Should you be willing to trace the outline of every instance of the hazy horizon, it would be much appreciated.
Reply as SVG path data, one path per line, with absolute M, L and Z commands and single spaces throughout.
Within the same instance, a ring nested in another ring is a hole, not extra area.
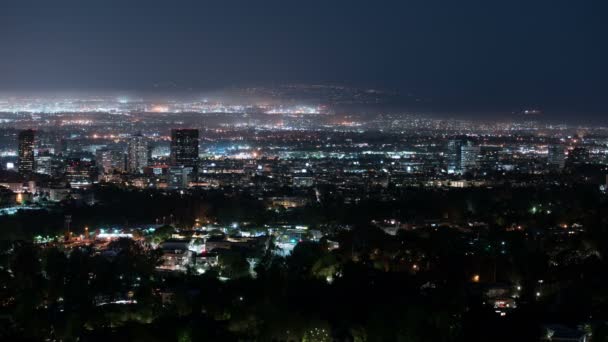
M 430 101 L 433 109 L 450 112 L 477 111 L 501 112 L 533 108 L 566 116 L 571 113 L 600 121 L 608 111 L 605 99 L 608 47 L 604 42 L 608 24 L 602 15 L 608 7 L 605 1 L 572 2 L 559 0 L 513 1 L 498 4 L 472 0 L 443 4 L 414 1 L 386 2 L 381 6 L 364 1 L 311 1 L 304 3 L 267 1 L 262 4 L 239 0 L 212 3 L 196 1 L 118 1 L 86 2 L 71 0 L 47 1 L 25 0 L 0 4 L 0 54 L 4 60 L 0 67 L 0 90 L 11 92 L 58 91 L 136 91 L 195 92 L 256 85 L 273 85 L 290 83 L 351 85 L 357 87 L 391 89 Z

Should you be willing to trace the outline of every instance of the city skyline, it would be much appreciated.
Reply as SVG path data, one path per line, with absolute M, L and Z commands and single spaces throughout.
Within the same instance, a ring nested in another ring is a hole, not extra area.
M 608 87 L 607 0 L 519 0 L 281 1 L 221 0 L 20 0 L 0 2 L 0 341 L 293 342 L 514 342 L 608 342 Z

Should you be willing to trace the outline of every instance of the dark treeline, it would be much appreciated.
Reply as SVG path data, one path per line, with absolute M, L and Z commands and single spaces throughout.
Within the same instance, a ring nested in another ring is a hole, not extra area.
M 470 247 L 468 234 L 442 229 L 420 232 L 401 232 L 396 236 L 390 236 L 371 226 L 361 225 L 333 236 L 341 248 L 329 250 L 326 240 L 300 243 L 287 259 L 274 255 L 271 247 L 261 258 L 253 279 L 236 260 L 222 260 L 219 267 L 204 274 L 164 275 L 154 271 L 160 255 L 130 240 L 117 240 L 108 247 L 112 255 L 100 254 L 88 248 L 75 249 L 67 254 L 56 248 L 43 249 L 26 242 L 13 243 L 11 252 L 3 259 L 2 282 L 3 319 L 0 336 L 7 339 L 99 341 L 103 340 L 156 341 L 486 341 L 533 341 L 539 339 L 541 324 L 547 322 L 588 322 L 597 340 L 602 341 L 605 325 L 593 323 L 608 320 L 608 279 L 606 275 L 605 246 L 593 246 L 588 234 L 563 244 L 558 254 L 552 253 L 555 249 L 536 240 L 530 241 L 523 232 L 485 235 L 479 245 Z M 519 308 L 505 317 L 498 317 L 491 308 L 483 305 L 482 288 L 495 282 L 519 284 L 522 288 Z M 545 287 L 542 298 L 534 298 L 538 279 L 544 279 Z M 137 304 L 106 304 L 121 299 L 136 300 Z M 219 272 L 234 276 L 230 281 L 219 281 Z M 479 274 L 483 280 L 479 283 L 470 281 L 473 274 Z M 501 253 L 502 240 L 508 245 L 508 254 Z
M 446 190 L 442 189 L 433 190 L 412 188 L 396 191 L 393 201 L 384 201 L 366 197 L 346 203 L 343 195 L 331 188 L 322 189 L 319 202 L 313 193 L 308 194 L 309 204 L 304 207 L 290 210 L 267 210 L 267 203 L 251 195 L 229 190 L 193 191 L 182 194 L 175 192 L 164 193 L 151 190 L 128 190 L 107 186 L 97 186 L 85 195 L 90 201 L 73 200 L 54 205 L 50 211 L 21 211 L 11 216 L 0 216 L 0 240 L 29 239 L 36 235 L 61 234 L 64 229 L 64 215 L 72 215 L 72 229 L 80 232 L 86 225 L 94 229 L 105 226 L 164 223 L 186 228 L 192 226 L 197 218 L 209 222 L 228 224 L 235 222 L 247 222 L 256 225 L 290 222 L 318 227 L 330 225 L 349 225 L 391 218 L 407 223 L 421 223 L 427 220 L 439 220 L 460 224 L 472 221 L 484 222 L 495 228 L 501 229 L 513 223 L 530 225 L 536 228 L 545 228 L 565 222 L 594 223 L 606 218 L 604 214 L 608 208 L 606 199 L 597 190 L 597 186 L 572 186 L 514 188 L 507 186 L 491 189 L 475 188 Z M 543 215 L 530 213 L 536 207 Z
M 364 198 L 350 205 L 340 196 L 324 190 L 320 203 L 312 200 L 308 206 L 291 210 L 267 210 L 264 202 L 243 194 L 219 191 L 163 194 L 156 192 L 100 187 L 94 189 L 95 206 L 82 201 L 66 202 L 49 211 L 24 212 L 0 218 L 3 239 L 0 263 L 0 340 L 128 341 L 536 341 L 545 323 L 582 324 L 593 333 L 593 341 L 605 341 L 608 316 L 608 216 L 608 201 L 593 187 L 503 188 L 493 189 L 403 190 L 391 203 Z M 35 245 L 30 242 L 33 235 L 62 232 L 64 214 L 72 214 L 74 227 L 171 221 L 179 227 L 190 228 L 196 217 L 221 223 L 250 222 L 254 225 L 299 222 L 323 229 L 327 235 L 319 242 L 301 242 L 287 258 L 276 256 L 273 245 L 254 257 L 259 258 L 253 278 L 246 260 L 252 256 L 238 250 L 221 255 L 218 266 L 201 275 L 191 269 L 186 274 L 169 274 L 156 272 L 161 252 L 130 240 L 114 240 L 104 252 L 85 247 L 64 251 L 59 243 L 56 247 Z M 484 291 L 497 284 L 521 287 L 517 309 L 500 318 L 484 301 Z M 413 230 L 401 230 L 393 237 L 372 224 L 371 220 L 391 217 L 414 225 L 428 220 L 448 221 L 467 229 L 429 226 Z M 571 235 L 555 231 L 562 224 L 582 226 Z M 468 229 L 469 221 L 486 222 L 482 228 Z M 333 240 L 340 248 L 331 249 Z

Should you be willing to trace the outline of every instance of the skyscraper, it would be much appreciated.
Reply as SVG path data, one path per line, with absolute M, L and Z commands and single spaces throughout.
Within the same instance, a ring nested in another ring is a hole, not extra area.
M 461 167 L 463 173 L 469 172 L 478 167 L 478 163 L 480 151 L 480 146 L 467 145 L 461 147 Z
M 188 188 L 188 183 L 192 180 L 193 173 L 193 167 L 177 166 L 171 166 L 168 171 L 168 188 L 173 189 Z
M 480 150 L 478 163 L 480 168 L 485 171 L 490 171 L 499 169 L 500 159 L 501 154 L 503 149 L 501 146 L 491 145 L 484 145 L 480 146 Z
M 550 145 L 548 148 L 548 157 L 547 162 L 550 167 L 558 169 L 562 169 L 564 167 L 566 158 L 564 146 L 560 145 Z
M 128 145 L 127 160 L 127 170 L 132 173 L 141 172 L 148 164 L 148 159 L 149 155 L 148 144 L 147 139 L 140 134 L 136 134 L 130 138 Z
M 67 161 L 66 172 L 66 179 L 72 188 L 83 188 L 91 186 L 96 177 L 97 172 L 97 168 L 95 164 L 92 160 L 88 159 L 80 158 L 71 158 Z
M 569 167 L 571 167 L 585 164 L 589 163 L 590 159 L 590 155 L 588 149 L 584 147 L 576 147 L 569 151 L 566 161 Z
M 463 140 L 449 140 L 447 148 L 447 170 L 449 174 L 458 173 L 461 171 L 461 148 L 463 144 Z
M 125 158 L 124 151 L 111 148 L 104 148 L 96 150 L 96 162 L 98 166 L 103 173 L 111 173 L 115 171 L 122 172 L 125 170 Z
M 41 152 L 43 151 L 39 151 L 37 156 L 36 157 L 35 161 L 36 173 L 41 174 L 51 175 L 52 173 L 52 163 L 53 159 L 51 154 L 47 151 Z
M 173 129 L 171 132 L 171 136 L 170 157 L 172 166 L 179 166 L 190 167 L 195 170 L 197 165 L 199 150 L 199 133 L 197 129 Z
M 18 138 L 18 167 L 19 173 L 24 174 L 29 174 L 33 173 L 34 169 L 34 131 L 30 129 L 19 132 Z

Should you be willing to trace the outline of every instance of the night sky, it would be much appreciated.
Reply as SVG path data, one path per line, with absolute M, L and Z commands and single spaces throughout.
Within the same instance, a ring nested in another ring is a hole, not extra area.
M 510 108 L 531 106 L 597 116 L 608 113 L 608 0 L 495 0 L 346 1 L 334 0 L 231 1 L 127 0 L 56 1 L 2 0 L 0 4 L 0 91 L 101 90 L 147 89 L 154 84 L 176 84 L 178 88 L 217 89 L 228 86 L 286 83 L 330 83 L 398 89 L 430 98 L 442 105 L 453 106 Z

